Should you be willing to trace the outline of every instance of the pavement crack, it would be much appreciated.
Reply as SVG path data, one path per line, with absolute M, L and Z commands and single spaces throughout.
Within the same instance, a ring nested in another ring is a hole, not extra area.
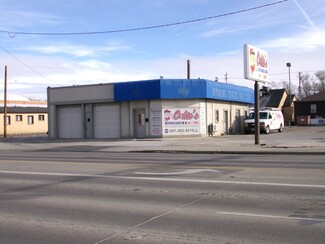
M 161 214 L 155 216 L 145 221 L 132 226 L 118 232 L 106 238 L 96 242 L 95 244 L 101 244 L 106 242 L 118 236 L 123 233 L 125 233 L 134 229 L 140 227 L 153 221 L 168 215 L 172 213 L 176 212 L 184 208 L 211 197 L 214 196 L 221 191 L 223 191 L 237 185 L 236 183 L 229 185 L 221 188 L 214 192 L 204 196 L 198 198 L 194 200 L 184 204 L 182 204 L 171 209 Z

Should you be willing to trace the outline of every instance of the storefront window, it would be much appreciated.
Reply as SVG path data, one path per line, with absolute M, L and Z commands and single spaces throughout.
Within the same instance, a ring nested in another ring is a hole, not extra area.
M 219 123 L 219 110 L 215 110 L 215 123 Z

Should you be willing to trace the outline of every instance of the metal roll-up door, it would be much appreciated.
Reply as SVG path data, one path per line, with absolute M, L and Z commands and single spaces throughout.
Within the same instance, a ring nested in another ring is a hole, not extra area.
M 102 105 L 97 104 L 99 105 L 94 105 L 94 138 L 120 138 L 120 110 L 119 105 L 113 104 L 100 104 Z
M 58 130 L 59 134 L 58 137 L 61 138 L 83 138 L 82 107 L 80 106 L 63 106 L 58 108 Z

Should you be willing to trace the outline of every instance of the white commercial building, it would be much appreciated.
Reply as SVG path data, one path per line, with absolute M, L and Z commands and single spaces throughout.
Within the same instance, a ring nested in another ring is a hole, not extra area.
M 49 137 L 54 138 L 82 138 L 86 139 L 101 138 L 157 138 L 181 136 L 197 136 L 220 135 L 226 133 L 242 133 L 244 118 L 247 114 L 248 106 L 254 102 L 254 92 L 250 88 L 201 79 L 160 79 L 152 80 L 90 85 L 53 88 L 48 88 Z

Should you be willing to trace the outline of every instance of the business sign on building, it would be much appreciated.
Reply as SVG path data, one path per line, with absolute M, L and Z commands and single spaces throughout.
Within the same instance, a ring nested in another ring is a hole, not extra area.
M 268 81 L 268 57 L 267 52 L 264 51 L 253 46 L 246 44 L 244 46 L 244 77 L 247 79 L 264 83 Z
M 161 136 L 162 134 L 162 122 L 161 124 L 162 118 L 162 113 L 161 109 L 151 109 L 150 112 L 150 135 L 153 136 Z
M 163 118 L 163 134 L 166 135 L 188 135 L 199 134 L 201 133 L 200 129 L 200 117 L 201 115 L 200 108 L 182 108 L 180 109 L 164 109 L 162 114 Z

